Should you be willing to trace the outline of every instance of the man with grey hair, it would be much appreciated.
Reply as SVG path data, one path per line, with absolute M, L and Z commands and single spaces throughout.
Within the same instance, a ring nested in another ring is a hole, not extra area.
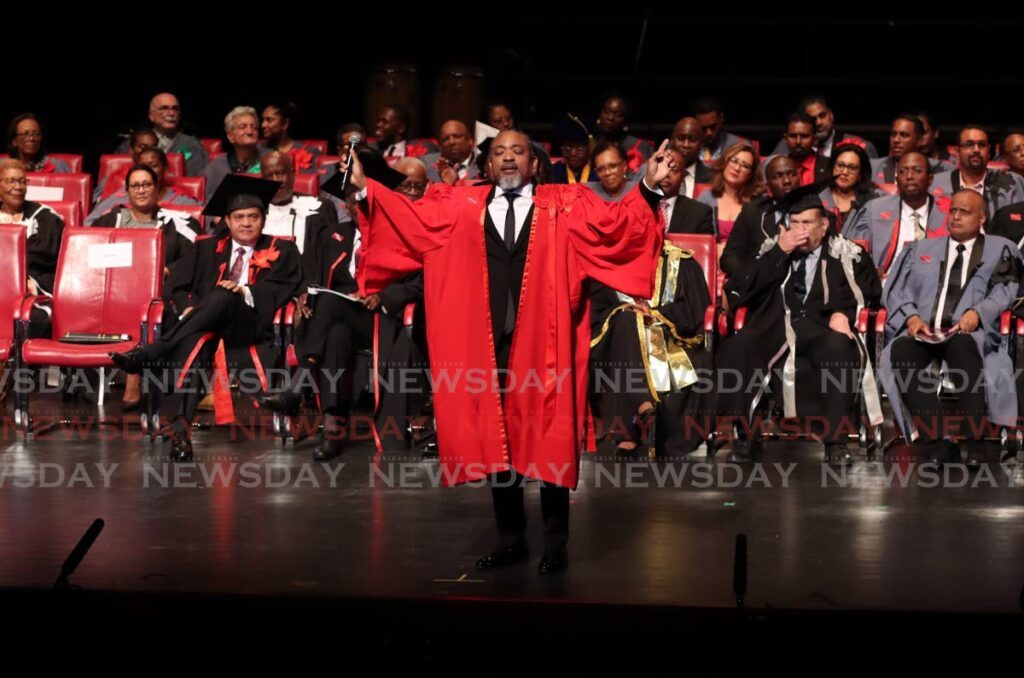
M 206 195 L 213 195 L 227 174 L 251 174 L 257 176 L 261 174 L 259 151 L 257 145 L 259 141 L 259 122 L 256 110 L 249 106 L 236 106 L 225 116 L 225 132 L 230 148 L 226 154 L 214 157 L 202 174 L 206 179 Z
M 180 128 L 181 118 L 180 104 L 175 94 L 164 92 L 154 96 L 150 102 L 148 118 L 158 139 L 158 147 L 166 153 L 179 153 L 183 155 L 186 167 L 186 175 L 196 176 L 201 175 L 207 164 L 208 157 L 205 149 L 200 141 L 193 136 L 183 133 Z M 126 140 L 117 150 L 118 154 L 131 154 L 130 139 Z

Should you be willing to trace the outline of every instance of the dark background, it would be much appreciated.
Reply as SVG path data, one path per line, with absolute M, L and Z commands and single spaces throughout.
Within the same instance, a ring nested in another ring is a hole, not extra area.
M 714 95 L 724 100 L 729 128 L 773 144 L 800 95 L 816 91 L 828 97 L 839 127 L 870 137 L 884 154 L 889 119 L 903 110 L 931 109 L 949 141 L 956 126 L 977 120 L 997 136 L 1023 124 L 1024 16 L 1016 6 L 1001 13 L 940 16 L 945 9 L 933 4 L 930 19 L 864 10 L 827 17 L 820 8 L 779 16 L 722 6 L 710 11 L 625 5 L 623 9 L 599 9 L 595 3 L 578 13 L 507 4 L 413 11 L 394 5 L 359 9 L 247 8 L 244 14 L 214 18 L 211 7 L 171 4 L 177 16 L 170 24 L 167 13 L 112 26 L 98 40 L 68 17 L 27 42 L 52 54 L 8 54 L 9 64 L 29 70 L 0 100 L 0 118 L 5 122 L 20 111 L 31 110 L 42 118 L 50 151 L 86 153 L 88 169 L 94 169 L 98 153 L 111 151 L 131 125 L 144 120 L 151 95 L 166 88 L 181 98 L 187 130 L 201 137 L 220 136 L 224 114 L 237 103 L 261 107 L 275 98 L 289 98 L 301 106 L 292 134 L 297 138 L 331 138 L 342 122 L 368 122 L 365 101 L 371 76 L 382 63 L 414 65 L 421 135 L 431 136 L 438 81 L 454 66 L 480 69 L 479 100 L 495 97 L 510 101 L 520 126 L 542 137 L 554 119 L 569 110 L 592 122 L 604 93 L 618 89 L 633 99 L 631 130 L 641 136 L 661 138 L 700 95 Z M 135 5 L 124 8 L 132 16 L 145 8 Z M 254 29 L 241 31 L 236 24 L 243 20 Z M 20 31 L 8 24 L 8 37 Z

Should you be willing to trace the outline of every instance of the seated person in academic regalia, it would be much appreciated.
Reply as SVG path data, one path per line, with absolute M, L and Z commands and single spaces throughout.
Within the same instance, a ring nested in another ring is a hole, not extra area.
M 999 210 L 991 220 L 986 223 L 985 230 L 987 234 L 996 235 L 1006 238 L 1017 244 L 1018 248 L 1024 247 L 1024 201 L 1008 205 Z
M 727 148 L 739 143 L 750 144 L 750 141 L 724 130 L 725 117 L 723 105 L 717 99 L 709 98 L 702 98 L 695 103 L 692 110 L 693 115 L 700 125 L 703 136 L 703 148 L 701 152 L 701 160 L 706 164 L 711 165 L 713 161 L 718 159 Z
M 565 118 L 558 121 L 555 125 L 555 140 L 561 156 L 560 160 L 552 163 L 550 183 L 559 184 L 585 183 L 597 179 L 590 161 L 590 156 L 592 139 L 588 130 L 580 119 L 568 113 Z
M 115 172 L 100 177 L 93 191 L 92 198 L 93 204 L 97 204 L 119 190 L 123 189 L 127 173 L 131 165 L 125 165 Z M 139 163 L 141 152 L 147 148 L 157 148 L 158 141 L 156 133 L 152 129 L 146 128 L 140 128 L 131 132 L 129 139 L 129 153 L 132 159 L 132 165 Z
M 318 232 L 338 222 L 337 211 L 325 194 L 316 197 L 296 194 L 294 190 L 296 176 L 291 155 L 278 151 L 269 151 L 262 156 L 260 161 L 262 178 L 279 183 L 280 187 L 269 205 L 263 232 L 266 235 L 292 238 L 301 253 L 305 253 L 311 243 L 316 241 L 316 235 L 310 232 Z
M 265 371 L 277 363 L 279 349 L 274 341 L 273 320 L 276 311 L 295 295 L 303 279 L 300 255 L 293 242 L 262 234 L 267 205 L 279 187 L 274 181 L 230 175 L 211 198 L 204 213 L 225 218 L 230 234 L 198 241 L 189 253 L 175 264 L 164 286 L 165 330 L 155 342 L 123 354 L 110 354 L 115 364 L 129 374 L 138 374 L 145 370 L 159 370 L 160 382 L 165 388 L 160 411 L 171 419 L 172 459 L 189 462 L 193 455 L 189 433 L 205 385 L 197 372 L 215 363 L 214 389 L 217 424 L 231 423 L 234 419 L 227 368 L 248 370 L 248 375 L 240 381 L 244 389 L 258 382 L 260 390 L 267 390 Z
M 868 241 L 872 258 L 880 273 L 884 275 L 888 272 L 893 262 L 907 244 L 916 240 L 935 237 L 943 238 L 947 235 L 948 199 L 939 200 L 930 195 L 929 190 L 932 181 L 931 166 L 923 154 L 915 151 L 903 154 L 899 159 L 896 180 L 899 191 L 897 195 L 882 195 L 869 201 L 848 218 L 842 234 L 851 239 Z
M 166 153 L 181 153 L 185 161 L 185 172 L 187 176 L 199 176 L 207 166 L 208 155 L 200 140 L 181 131 L 181 109 L 177 97 L 170 93 L 159 93 L 151 99 L 148 115 L 148 119 L 158 138 L 156 146 Z M 120 154 L 129 154 L 131 144 L 127 140 L 115 151 Z M 208 185 L 209 194 L 213 194 Z
M 834 148 L 830 161 L 829 178 L 818 194 L 828 211 L 832 214 L 834 227 L 838 232 L 842 232 L 848 218 L 872 199 L 880 195 L 880 191 L 871 178 L 870 159 L 862 147 L 855 144 L 843 143 Z
M 410 115 L 404 106 L 395 104 L 383 107 L 378 115 L 374 131 L 375 140 L 372 146 L 382 154 L 389 166 L 393 166 L 400 160 L 407 157 L 422 157 L 428 154 L 439 152 L 439 147 L 430 140 L 418 139 L 408 139 Z M 341 148 L 344 144 L 339 143 L 337 155 L 341 155 Z M 360 134 L 364 134 L 360 128 Z
M 1024 178 L 1015 173 L 988 169 L 987 165 L 991 158 L 991 148 L 987 133 L 981 127 L 969 126 L 961 130 L 958 140 L 959 158 L 958 169 L 937 173 L 929 191 L 938 198 L 948 198 L 961 189 L 971 189 L 983 196 L 986 204 L 986 217 L 990 219 L 1001 208 L 1024 199 Z
M 879 380 L 887 392 L 896 421 L 905 438 L 936 464 L 961 461 L 960 449 L 950 438 L 956 434 L 967 438 L 968 465 L 985 462 L 985 445 L 978 434 L 986 422 L 1000 426 L 1014 426 L 1018 409 L 1011 358 L 1001 347 L 1000 315 L 1012 306 L 1018 293 L 1021 260 L 1019 251 L 1011 240 L 982 232 L 986 220 L 984 201 L 976 192 L 965 188 L 952 197 L 948 224 L 949 236 L 916 241 L 907 246 L 892 267 L 881 299 L 888 312 L 884 347 L 879 364 Z M 943 417 L 934 370 L 943 362 L 956 399 L 955 418 Z
M 26 226 L 26 253 L 28 273 L 27 290 L 29 295 L 52 294 L 58 257 L 63 234 L 64 222 L 58 214 L 45 205 L 25 200 L 27 189 L 26 168 L 22 162 L 12 159 L 0 160 L 0 223 L 17 223 Z M 30 338 L 46 337 L 50 334 L 49 307 L 37 307 L 32 310 L 29 330 Z
M 591 165 L 594 169 L 593 173 L 597 179 L 586 183 L 586 187 L 607 202 L 617 202 L 623 199 L 642 178 L 632 176 L 628 164 L 628 160 L 625 150 L 615 142 L 603 141 L 595 144 L 591 156 Z
M 597 118 L 595 139 L 595 143 L 608 142 L 618 144 L 626 154 L 628 168 L 631 174 L 636 174 L 644 168 L 647 160 L 655 152 L 655 146 L 651 141 L 639 138 L 628 133 L 628 117 L 630 113 L 630 103 L 622 95 L 614 94 L 605 98 Z
M 208 196 L 213 196 L 224 177 L 231 174 L 241 174 L 260 175 L 260 152 L 258 147 L 259 137 L 259 123 L 256 110 L 248 106 L 237 106 L 230 111 L 225 118 L 225 132 L 229 145 L 226 153 L 211 160 L 202 174 L 206 179 L 206 191 Z
M 825 427 L 815 432 L 824 443 L 827 463 L 848 464 L 853 461 L 844 439 L 858 430 L 857 393 L 861 392 L 872 425 L 882 421 L 879 397 L 865 349 L 853 332 L 860 308 L 876 305 L 882 289 L 874 265 L 861 247 L 830 230 L 830 221 L 813 185 L 802 189 L 788 207 L 789 225 L 762 245 L 757 258 L 739 282 L 735 308 L 748 307 L 749 314 L 743 329 L 724 340 L 716 356 L 716 371 L 728 375 L 728 388 L 718 389 L 718 407 L 722 416 L 733 421 L 736 431 L 732 459 L 743 464 L 752 461 L 761 447 L 754 414 L 769 382 L 767 375 L 781 368 L 782 402 L 785 417 L 808 416 Z
M 711 353 L 701 346 L 705 310 L 710 302 L 709 292 L 702 269 L 692 257 L 692 251 L 679 248 L 665 241 L 656 271 L 653 300 L 635 299 L 594 281 L 591 286 L 591 323 L 593 334 L 591 349 L 592 388 L 604 391 L 602 413 L 605 430 L 616 440 L 618 454 L 632 454 L 656 417 L 655 403 L 661 403 L 658 441 L 661 453 L 671 455 L 685 454 L 700 446 L 714 419 L 709 387 L 696 394 L 690 387 L 700 379 L 709 380 Z M 639 389 L 637 375 L 643 374 L 644 388 Z M 664 184 L 659 184 L 667 196 Z M 680 174 L 681 165 L 674 171 Z
M 187 213 L 163 208 L 158 202 L 160 179 L 156 171 L 146 164 L 137 164 L 129 168 L 125 176 L 124 183 L 128 198 L 128 204 L 114 208 L 94 221 L 92 225 L 98 227 L 133 228 L 159 228 L 164 232 L 165 277 L 173 264 L 190 252 L 197 236 L 203 232 L 202 227 L 196 219 Z M 132 411 L 138 408 L 141 399 L 140 380 L 139 375 L 127 375 L 122 403 L 122 411 Z
M 142 149 L 138 156 L 137 163 L 151 167 L 158 177 L 158 205 L 172 210 L 180 206 L 193 206 L 201 203 L 190 195 L 179 191 L 169 184 L 167 175 L 168 167 L 167 155 L 157 147 L 147 147 Z M 105 199 L 96 204 L 84 221 L 85 225 L 95 225 L 97 220 L 101 217 L 128 204 L 131 196 L 125 189 L 125 183 L 122 179 L 122 185 Z
M 328 461 L 342 452 L 342 433 L 353 403 L 353 369 L 358 351 L 372 348 L 375 331 L 379 334 L 377 364 L 386 366 L 395 360 L 396 348 L 408 352 L 400 344 L 402 319 L 406 303 L 422 301 L 422 273 L 415 273 L 367 298 L 347 299 L 322 290 L 315 294 L 305 289 L 299 298 L 299 314 L 301 318 L 296 334 L 295 351 L 300 367 L 280 393 L 262 396 L 257 400 L 261 406 L 281 413 L 294 414 L 299 410 L 302 389 L 318 384 L 319 402 L 323 418 L 323 432 L 313 453 L 315 461 Z M 351 223 L 344 223 L 318 241 L 313 256 L 304 256 L 304 272 L 307 288 L 320 288 L 359 297 L 355 274 L 361 246 L 358 234 Z M 405 175 L 388 167 L 382 156 L 369 148 L 357 151 L 367 175 L 393 190 L 406 181 Z M 340 175 L 335 175 L 323 188 L 333 194 L 345 196 Z
M 470 182 L 481 177 L 476 162 L 478 153 L 472 135 L 464 123 L 458 120 L 449 120 L 442 125 L 439 133 L 440 151 L 422 156 L 422 160 L 427 167 L 429 180 L 434 183 L 441 182 L 454 186 L 459 182 Z
M 887 157 L 875 159 L 871 161 L 874 182 L 881 184 L 886 183 L 891 184 L 896 182 L 897 163 L 904 153 L 920 151 L 924 144 L 925 126 L 920 118 L 912 114 L 902 114 L 893 119 L 889 139 L 889 153 Z M 932 167 L 932 175 L 951 169 L 951 165 L 941 160 L 934 158 L 927 159 Z
M 290 155 L 295 172 L 304 174 L 317 173 L 320 150 L 314 146 L 302 145 L 291 137 L 290 132 L 291 126 L 296 114 L 295 104 L 287 103 L 273 103 L 266 106 L 262 112 L 261 131 L 263 141 L 258 145 L 261 156 L 269 151 L 276 150 Z
M 789 117 L 783 139 L 786 145 L 788 157 L 796 163 L 799 174 L 799 182 L 801 186 L 806 186 L 827 181 L 829 175 L 830 159 L 818 153 L 814 145 L 815 138 L 814 134 L 815 126 L 813 118 L 802 112 L 795 112 Z M 765 159 L 767 163 L 776 156 L 770 156 Z
M 49 157 L 45 151 L 41 124 L 33 113 L 23 113 L 14 117 L 11 121 L 8 128 L 8 151 L 10 158 L 21 161 L 24 165 L 27 172 L 40 173 L 72 173 L 71 168 L 61 159 Z
M 780 225 L 787 219 L 782 200 L 799 186 L 797 165 L 787 156 L 778 156 L 765 165 L 765 177 L 768 190 L 767 195 L 755 197 L 742 207 L 732 227 L 720 258 L 721 269 L 729 277 L 740 277 L 744 268 L 753 262 L 764 241 L 778 236 Z
M 814 145 L 818 154 L 826 158 L 833 158 L 835 147 L 845 144 L 851 144 L 863 149 L 870 159 L 878 158 L 877 151 L 873 143 L 856 135 L 838 131 L 835 125 L 835 115 L 823 97 L 814 95 L 803 98 L 796 109 L 811 117 L 815 124 L 814 139 Z M 788 153 L 786 140 L 782 139 L 772 151 L 772 155 L 779 155 Z M 870 173 L 865 165 L 865 175 Z

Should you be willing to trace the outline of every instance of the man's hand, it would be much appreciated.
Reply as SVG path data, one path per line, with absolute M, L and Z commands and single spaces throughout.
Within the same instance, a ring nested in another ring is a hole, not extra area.
M 809 234 L 806 230 L 796 231 L 791 229 L 783 228 L 779 234 L 778 245 L 784 253 L 789 254 L 796 248 L 807 243 L 809 238 Z
M 958 324 L 961 331 L 963 332 L 970 333 L 976 330 L 980 323 L 980 315 L 973 309 L 967 309 L 961 317 Z
M 39 291 L 38 287 L 33 279 L 29 278 L 27 280 L 26 289 L 28 294 L 34 296 L 38 295 Z
M 347 167 L 350 157 L 351 159 L 351 171 L 349 177 L 351 185 L 358 191 L 366 188 L 366 177 L 357 153 L 352 153 L 346 147 L 346 152 L 339 163 L 339 171 L 344 173 Z
M 852 340 L 854 336 L 851 330 L 848 317 L 844 314 L 839 312 L 835 312 L 830 316 L 829 323 L 829 328 L 846 336 Z
M 381 305 L 382 301 L 380 295 L 376 293 L 367 296 L 361 301 L 366 307 L 369 311 L 374 311 Z
M 677 169 L 677 164 L 675 160 L 675 154 L 670 155 L 665 151 L 669 150 L 669 140 L 665 139 L 655 153 L 648 159 L 646 171 L 647 185 L 656 187 L 672 170 Z
M 313 314 L 313 310 L 308 303 L 308 292 L 304 292 L 297 297 L 297 309 L 301 318 L 306 319 L 311 318 Z
M 450 186 L 454 186 L 458 180 L 458 175 L 456 171 L 445 158 L 442 157 L 438 159 L 437 166 L 438 172 L 441 179 L 444 183 Z
M 243 286 L 229 280 L 223 280 L 218 283 L 218 286 L 227 289 L 228 291 L 242 295 L 244 295 Z
M 914 338 L 920 335 L 928 337 L 933 336 L 933 333 L 926 323 L 918 315 L 914 315 L 906 320 L 906 325 L 909 335 Z
M 634 308 L 640 313 L 647 318 L 653 318 L 652 314 L 651 309 L 647 301 L 641 300 L 636 300 L 634 304 Z

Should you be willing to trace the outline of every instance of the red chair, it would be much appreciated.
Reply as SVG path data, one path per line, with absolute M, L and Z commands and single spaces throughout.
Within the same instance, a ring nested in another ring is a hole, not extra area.
M 195 218 L 202 224 L 203 220 L 203 215 L 204 205 L 180 205 L 161 203 L 160 206 L 164 209 L 182 212 L 186 213 Z M 205 236 L 199 234 L 196 238 L 201 238 Z
M 65 228 L 70 227 L 82 227 L 83 217 L 80 203 L 73 201 L 61 201 L 59 202 L 49 202 L 45 204 L 58 214 L 62 218 Z
M 223 143 L 221 139 L 215 139 L 203 138 L 205 139 L 199 139 L 211 160 L 213 155 L 218 154 L 222 152 Z
M 133 164 L 132 156 L 128 154 L 105 154 L 100 157 L 98 176 L 98 183 L 102 185 L 109 176 L 122 172 Z M 167 153 L 168 163 L 167 174 L 173 176 L 185 176 L 185 170 L 184 156 L 180 153 Z
M 879 183 L 877 185 L 880 191 L 888 195 L 896 195 L 898 192 L 898 188 L 897 184 L 893 183 Z
M 712 351 L 718 310 L 716 303 L 718 296 L 718 257 L 715 236 L 704 234 L 678 234 L 668 233 L 665 237 L 672 244 L 681 248 L 693 251 L 693 258 L 702 268 L 711 298 L 710 303 L 705 312 L 704 323 L 704 343 L 707 350 Z
M 313 140 L 299 140 L 295 142 L 300 145 L 317 149 L 320 155 L 323 155 L 327 153 L 328 141 L 315 139 Z
M 206 197 L 205 177 L 201 176 L 192 177 L 180 175 L 166 177 L 166 182 L 177 192 L 188 195 L 201 203 L 205 203 Z
M 82 173 L 83 156 L 76 154 L 50 153 L 48 157 L 61 160 L 69 167 L 72 173 Z
M 27 179 L 30 186 L 42 186 L 59 188 L 63 189 L 62 201 L 76 201 L 80 203 L 83 214 L 88 214 L 90 210 L 91 198 L 91 175 L 82 173 L 76 174 L 27 173 Z M 41 201 L 48 204 L 50 201 Z
M 311 196 L 317 196 L 319 193 L 319 174 L 296 174 L 294 187 L 294 191 L 299 194 Z
M 332 167 L 336 168 L 340 160 L 340 156 L 326 155 L 322 155 L 317 158 L 318 168 L 318 174 L 324 175 L 331 171 Z
M 17 324 L 23 300 L 26 295 L 27 267 L 26 262 L 26 229 L 20 224 L 0 224 L 0 250 L 5 253 L 5 265 L 0 276 L 0 366 L 16 360 L 16 350 Z
M 1005 171 L 1009 170 L 1009 166 L 1007 162 L 1001 161 L 992 160 L 987 163 L 987 169 L 994 170 Z
M 25 337 L 32 304 L 47 303 L 51 306 L 52 339 L 29 339 L 24 341 L 19 352 L 19 364 L 26 366 L 57 366 L 73 368 L 108 368 L 114 366 L 107 353 L 128 351 L 139 342 L 148 343 L 157 337 L 163 306 L 160 296 L 163 278 L 164 260 L 162 231 L 158 229 L 128 229 L 86 227 L 65 229 L 57 266 L 53 297 L 27 297 L 21 306 L 19 328 Z M 130 265 L 100 267 L 93 259 L 99 246 L 127 245 L 131 255 Z M 16 396 L 16 426 L 27 440 L 33 433 L 28 390 Z M 155 417 L 148 413 L 141 416 L 144 428 L 149 428 Z M 100 405 L 103 401 L 104 378 L 100 378 Z

